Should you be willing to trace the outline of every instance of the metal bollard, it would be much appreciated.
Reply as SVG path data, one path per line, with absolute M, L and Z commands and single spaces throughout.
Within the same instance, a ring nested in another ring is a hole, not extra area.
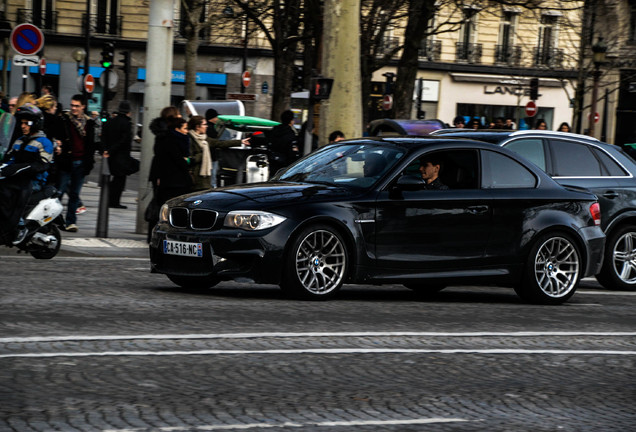
M 108 237 L 109 200 L 109 194 L 110 172 L 107 158 L 102 157 L 101 162 L 99 183 L 100 189 L 100 196 L 97 219 L 95 237 L 106 238 Z

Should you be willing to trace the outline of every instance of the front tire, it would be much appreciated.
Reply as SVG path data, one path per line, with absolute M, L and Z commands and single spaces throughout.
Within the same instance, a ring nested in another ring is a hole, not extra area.
M 285 260 L 281 288 L 286 292 L 294 297 L 306 299 L 321 300 L 332 298 L 336 294 L 343 284 L 348 271 L 348 255 L 344 240 L 336 230 L 326 225 L 317 225 L 303 230 L 294 240 Z
M 636 290 L 636 225 L 627 225 L 614 231 L 607 239 L 604 260 L 601 272 L 595 277 L 605 288 L 610 289 L 628 291 L 632 291 Z
M 36 250 L 31 250 L 30 253 L 34 258 L 39 259 L 51 259 L 57 255 L 61 247 L 61 234 L 57 226 L 53 224 L 49 224 L 40 228 L 37 232 L 38 232 L 47 236 L 50 235 L 56 239 L 48 246 L 41 246 Z
M 581 255 L 574 241 L 567 235 L 560 233 L 552 233 L 541 237 L 536 241 L 528 256 L 523 281 L 515 289 L 518 295 L 525 300 L 533 303 L 554 305 L 565 303 L 575 292 L 580 276 L 582 266 Z

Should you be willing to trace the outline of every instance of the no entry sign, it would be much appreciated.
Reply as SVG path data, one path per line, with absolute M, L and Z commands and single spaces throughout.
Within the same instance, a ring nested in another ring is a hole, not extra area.
M 39 62 L 39 71 L 41 76 L 47 75 L 46 74 L 47 64 L 45 58 L 41 58 Z
M 10 37 L 10 41 L 13 49 L 20 54 L 25 55 L 32 55 L 40 51 L 44 44 L 44 36 L 40 29 L 32 24 L 24 23 L 25 24 L 20 24 L 13 28 Z
M 87 93 L 92 93 L 94 90 L 95 86 L 95 82 L 94 78 L 91 74 L 87 74 L 84 79 L 84 87 Z
M 251 75 L 250 71 L 244 71 L 242 74 L 242 81 L 243 87 L 248 88 L 251 82 Z
M 388 94 L 383 96 L 382 105 L 382 109 L 386 111 L 390 110 L 392 107 L 393 103 L 393 99 L 391 95 Z
M 536 105 L 533 101 L 529 101 L 526 106 L 525 108 L 525 112 L 528 117 L 532 117 L 536 115 L 537 111 L 537 109 Z

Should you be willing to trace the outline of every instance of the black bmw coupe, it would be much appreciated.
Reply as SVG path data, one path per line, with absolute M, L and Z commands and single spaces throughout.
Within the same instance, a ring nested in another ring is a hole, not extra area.
M 277 284 L 291 296 L 312 299 L 332 298 L 345 283 L 402 284 L 411 289 L 436 291 L 452 284 L 494 284 L 512 287 L 526 301 L 547 304 L 561 304 L 573 295 L 580 278 L 597 274 L 602 263 L 605 237 L 600 227 L 600 212 L 596 197 L 585 190 L 560 186 L 538 167 L 507 149 L 466 139 L 434 137 L 412 138 L 356 139 L 329 145 L 301 159 L 268 182 L 230 186 L 178 197 L 164 204 L 150 243 L 151 271 L 166 274 L 171 281 L 183 287 L 210 287 L 223 280 L 248 280 L 258 283 Z M 431 189 L 425 179 L 425 165 L 433 159 L 439 168 L 438 189 Z

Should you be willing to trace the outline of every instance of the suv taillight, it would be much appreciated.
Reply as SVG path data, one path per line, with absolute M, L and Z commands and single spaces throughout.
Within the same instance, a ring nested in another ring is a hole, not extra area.
M 599 203 L 593 203 L 590 207 L 590 213 L 593 219 L 596 226 L 600 226 L 601 224 L 601 214 L 600 207 Z

